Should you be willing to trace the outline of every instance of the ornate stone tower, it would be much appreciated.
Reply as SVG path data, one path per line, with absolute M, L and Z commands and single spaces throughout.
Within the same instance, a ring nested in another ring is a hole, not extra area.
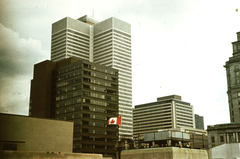
M 233 42 L 232 41 L 233 51 L 233 56 L 229 58 L 224 67 L 226 68 L 227 80 L 228 90 L 227 90 L 229 106 L 230 117 L 230 121 L 233 122 L 240 122 L 240 32 L 237 32 L 237 41 Z

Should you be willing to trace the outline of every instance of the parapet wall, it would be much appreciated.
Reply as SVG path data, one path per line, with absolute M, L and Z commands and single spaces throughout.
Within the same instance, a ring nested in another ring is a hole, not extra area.
M 125 150 L 121 152 L 121 159 L 158 159 L 156 158 L 163 159 L 208 159 L 208 155 L 207 150 L 191 149 L 186 148 L 170 147 L 166 147 L 162 148 L 155 148 L 143 149 L 129 150 Z
M 0 159 L 106 159 L 104 158 L 103 158 L 102 154 L 96 154 L 78 153 L 67 153 L 49 152 L 38 152 L 20 151 L 0 151 Z

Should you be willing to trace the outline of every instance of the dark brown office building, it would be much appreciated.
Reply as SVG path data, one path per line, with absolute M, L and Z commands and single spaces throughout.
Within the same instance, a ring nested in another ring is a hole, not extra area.
M 33 117 L 50 118 L 54 118 L 59 120 L 74 121 L 73 147 L 73 152 L 92 153 L 99 153 L 105 156 L 111 155 L 115 157 L 115 145 L 118 138 L 118 126 L 112 125 L 107 125 L 108 118 L 118 116 L 118 70 L 108 67 L 72 57 L 72 58 L 65 59 L 58 62 L 55 62 L 47 60 L 34 65 L 34 76 L 31 82 L 31 87 L 30 102 L 29 115 Z

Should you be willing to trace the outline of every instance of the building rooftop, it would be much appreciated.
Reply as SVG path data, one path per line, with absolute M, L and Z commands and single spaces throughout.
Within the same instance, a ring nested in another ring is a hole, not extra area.
M 85 15 L 77 19 L 78 20 L 88 24 L 93 25 L 99 22 L 97 19 L 88 15 Z
M 211 130 L 226 129 L 240 129 L 240 123 L 222 123 L 224 124 L 210 125 L 207 127 L 207 131 Z
M 170 96 L 159 97 L 158 96 L 157 101 L 169 100 L 170 99 L 182 100 L 181 97 L 182 96 L 176 95 L 168 95 Z

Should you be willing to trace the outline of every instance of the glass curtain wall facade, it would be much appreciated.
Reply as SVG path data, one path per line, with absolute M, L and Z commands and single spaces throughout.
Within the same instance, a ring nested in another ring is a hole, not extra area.
M 86 61 L 73 58 L 69 58 L 58 62 L 51 62 L 54 66 L 50 74 L 52 81 L 48 81 L 52 84 L 52 89 L 51 96 L 46 97 L 51 99 L 51 106 L 52 113 L 51 117 L 59 120 L 74 121 L 73 152 L 90 153 L 99 153 L 105 156 L 116 156 L 115 146 L 118 139 L 118 130 L 119 126 L 115 125 L 107 125 L 109 118 L 118 116 L 118 70 L 108 67 Z M 34 111 L 33 116 L 39 117 L 36 113 L 34 105 L 33 104 L 29 112 Z M 41 85 L 40 88 L 33 89 L 32 92 L 42 89 L 45 85 Z M 41 97 L 36 98 L 31 96 L 31 100 L 42 100 Z M 39 81 L 46 77 L 39 76 L 39 78 L 32 79 Z M 40 72 L 34 72 L 34 74 L 38 74 Z

